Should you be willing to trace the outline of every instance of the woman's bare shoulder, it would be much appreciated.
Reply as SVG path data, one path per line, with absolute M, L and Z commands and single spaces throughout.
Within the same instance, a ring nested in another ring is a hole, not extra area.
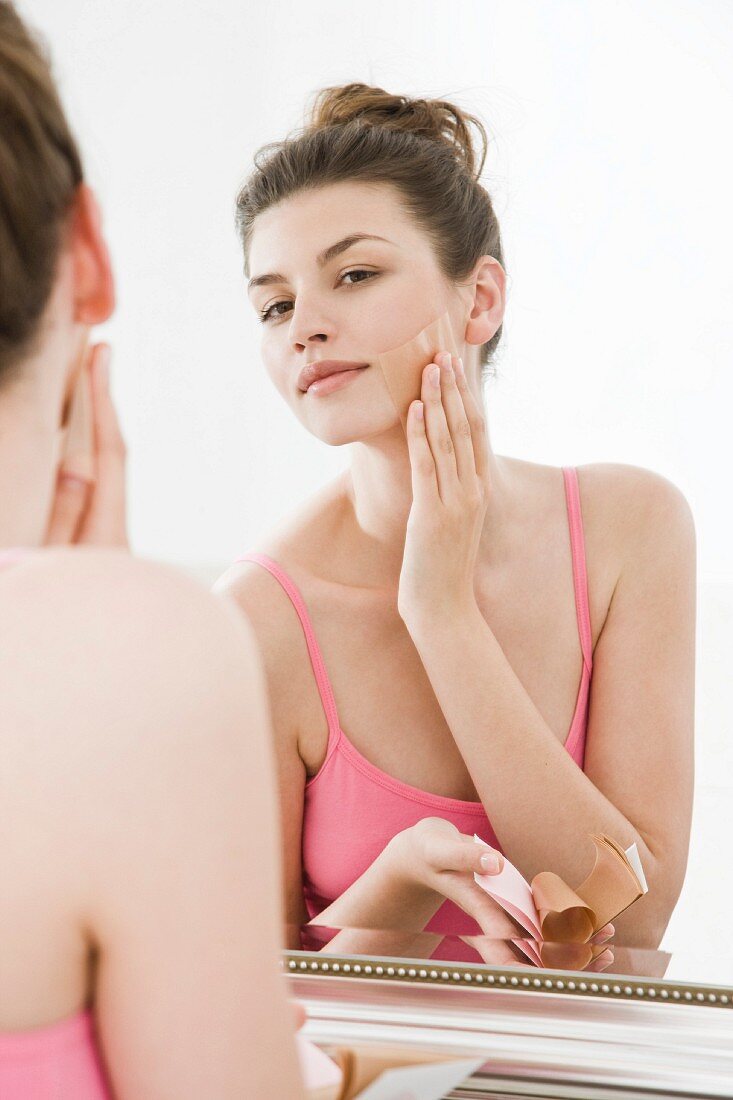
M 275 563 L 297 587 L 307 603 L 309 594 L 309 581 L 317 579 L 317 570 L 314 566 L 321 546 L 331 543 L 342 504 L 338 479 L 317 492 L 288 520 L 262 539 L 257 551 Z M 290 599 L 277 579 L 261 564 L 250 561 L 237 561 L 230 566 L 214 584 L 214 592 L 231 600 L 249 617 L 260 644 L 265 651 L 272 650 L 282 655 L 289 641 L 297 646 L 302 640 L 302 633 Z
M 119 550 L 66 548 L 43 550 L 0 574 L 0 650 L 5 688 L 0 694 L 0 730 L 9 731 L 33 714 L 37 729 L 58 726 L 61 716 L 73 713 L 74 721 L 65 725 L 69 737 L 94 737 L 94 731 L 110 723 L 111 708 L 122 737 L 126 722 L 129 729 L 171 718 L 176 711 L 196 704 L 205 709 L 205 697 L 214 688 L 232 701 L 247 681 L 242 669 L 251 668 L 253 682 L 260 674 L 254 637 L 248 622 L 179 569 L 135 558 Z
M 645 519 L 654 521 L 671 512 L 681 515 L 689 512 L 689 506 L 683 493 L 672 481 L 651 469 L 623 463 L 600 462 L 576 466 L 584 527 L 599 527 L 606 536 L 615 532 L 622 534 L 637 527 Z M 510 458 L 501 459 L 516 476 L 517 484 L 527 489 L 527 498 L 535 501 L 546 498 L 552 487 L 561 484 L 560 467 Z
M 576 466 L 591 605 L 591 620 L 598 625 L 603 623 L 622 572 L 629 573 L 673 543 L 677 552 L 694 563 L 695 535 L 691 509 L 682 491 L 669 479 L 648 468 L 622 463 L 599 462 Z M 557 466 L 543 465 L 508 459 L 509 467 L 515 474 L 531 512 L 536 511 L 544 524 L 548 508 L 560 506 L 564 510 L 561 469 Z
M 60 629 L 79 637 L 105 641 L 111 647 L 122 645 L 129 632 L 159 630 L 166 633 L 168 648 L 185 644 L 186 638 L 175 629 L 197 618 L 199 628 L 210 622 L 212 628 L 247 635 L 249 628 L 214 599 L 204 586 L 179 568 L 134 557 L 124 550 L 76 547 L 43 549 L 29 555 L 17 564 L 0 572 L 0 599 L 4 611 L 0 619 L 0 635 L 7 642 L 31 632 L 40 646 L 52 645 Z
M 595 463 L 578 467 L 578 480 L 584 524 L 599 536 L 616 541 L 622 551 L 634 546 L 639 539 L 662 538 L 673 529 L 694 531 L 694 523 L 689 503 L 680 488 L 663 475 L 647 468 L 622 463 Z

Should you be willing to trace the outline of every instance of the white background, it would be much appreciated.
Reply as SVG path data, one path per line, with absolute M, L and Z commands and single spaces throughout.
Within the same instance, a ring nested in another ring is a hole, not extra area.
M 347 463 L 348 454 L 311 439 L 272 390 L 258 355 L 258 324 L 244 292 L 241 255 L 233 226 L 234 197 L 258 147 L 300 125 L 307 99 L 323 85 L 361 79 L 399 93 L 449 98 L 483 119 L 491 138 L 484 179 L 500 219 L 509 281 L 503 344 L 486 396 L 492 443 L 497 452 L 558 465 L 610 460 L 650 467 L 676 483 L 688 498 L 697 522 L 700 592 L 696 815 L 688 884 L 667 936 L 670 947 L 689 947 L 694 930 L 710 943 L 727 928 L 729 843 L 732 832 L 733 757 L 728 672 L 733 652 L 733 559 L 730 512 L 732 296 L 730 131 L 733 118 L 733 4 L 708 0 L 609 3 L 506 0 L 330 2 L 246 4 L 238 0 L 22 0 L 18 8 L 48 39 L 62 93 L 84 153 L 88 177 L 101 199 L 117 277 L 119 309 L 101 332 L 113 344 L 113 384 L 130 450 L 130 519 L 135 549 L 143 555 L 174 560 L 210 578 Z

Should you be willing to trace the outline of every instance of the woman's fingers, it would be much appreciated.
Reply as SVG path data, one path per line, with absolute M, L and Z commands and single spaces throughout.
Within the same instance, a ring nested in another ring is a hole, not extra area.
M 462 399 L 466 417 L 470 426 L 476 474 L 481 482 L 490 490 L 488 476 L 489 469 L 488 458 L 488 444 L 485 417 L 471 390 L 466 377 L 461 358 L 455 360 L 456 366 L 456 385 Z
M 110 348 L 105 344 L 97 344 L 92 350 L 91 368 L 95 449 L 96 482 L 89 508 L 79 535 L 79 541 L 101 545 L 127 547 L 126 514 L 126 447 L 110 391 L 109 374 Z
M 442 872 L 437 887 L 444 896 L 452 901 L 476 921 L 485 936 L 499 940 L 516 938 L 518 935 L 525 936 L 526 932 L 479 886 L 474 882 L 472 878 L 458 872 Z
M 593 944 L 599 945 L 606 942 L 611 939 L 615 932 L 615 928 L 613 924 L 609 923 L 597 932 L 590 941 Z
M 424 407 L 424 416 L 427 442 L 434 461 L 440 498 L 444 504 L 453 498 L 458 476 L 454 446 L 443 403 L 441 375 L 444 369 L 433 362 L 423 370 L 421 396 Z
M 74 542 L 87 506 L 90 494 L 90 482 L 78 476 L 61 471 L 57 477 L 57 485 L 45 541 L 47 545 L 68 545 Z
M 441 833 L 433 829 L 426 845 L 425 858 L 436 871 L 445 871 L 470 872 L 482 875 L 497 874 L 503 867 L 503 855 L 487 845 L 476 843 L 473 838 L 465 834 L 449 832 Z
M 407 439 L 411 470 L 413 500 L 417 504 L 422 503 L 434 507 L 440 499 L 436 468 L 432 453 L 427 438 L 424 402 L 416 401 L 409 407 Z
M 475 937 L 461 937 L 480 954 L 484 962 L 490 966 L 516 966 L 533 969 L 532 964 L 519 958 L 519 953 L 508 940 L 499 940 L 486 936 L 477 936 Z
M 470 486 L 476 481 L 476 467 L 471 428 L 467 415 L 463 399 L 458 387 L 454 366 L 457 361 L 446 351 L 437 356 L 441 361 L 441 393 L 447 426 L 452 442 L 458 479 L 464 486 Z
M 46 537 L 47 545 L 67 545 L 75 542 L 92 495 L 94 468 L 92 451 L 91 394 L 89 369 L 90 351 L 85 347 L 73 383 L 67 406 L 60 453 L 55 492 Z
M 607 949 L 589 964 L 586 970 L 590 972 L 601 972 L 607 969 L 614 961 L 614 955 L 611 949 Z

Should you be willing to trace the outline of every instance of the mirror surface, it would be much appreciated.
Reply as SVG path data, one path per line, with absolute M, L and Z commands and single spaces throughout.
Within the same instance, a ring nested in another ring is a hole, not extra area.
M 243 286 L 241 249 L 231 224 L 234 198 L 260 144 L 283 138 L 299 120 L 314 89 L 360 79 L 398 93 L 450 99 L 483 119 L 491 137 L 484 177 L 500 225 L 508 276 L 503 341 L 484 394 L 493 452 L 558 474 L 562 467 L 611 464 L 658 473 L 681 491 L 690 506 L 696 529 L 695 797 L 685 878 L 656 950 L 632 948 L 616 937 L 606 972 L 727 985 L 733 982 L 728 920 L 733 898 L 725 846 L 733 832 L 733 750 L 729 669 L 733 656 L 733 563 L 727 470 L 731 467 L 730 262 L 722 241 L 730 221 L 731 170 L 720 133 L 731 106 L 733 26 L 722 5 L 712 5 L 709 19 L 684 6 L 615 6 L 613 13 L 574 9 L 572 21 L 473 0 L 460 7 L 432 5 L 431 18 L 416 23 L 412 4 L 377 1 L 340 23 L 327 2 L 280 5 L 276 32 L 270 10 L 225 1 L 212 13 L 162 0 L 158 4 L 38 0 L 18 5 L 43 30 L 101 203 L 119 285 L 119 309 L 98 335 L 113 345 L 113 385 L 129 450 L 131 527 L 134 548 L 141 555 L 173 561 L 211 585 L 242 555 L 278 545 L 273 535 L 345 475 L 354 454 L 333 425 L 293 414 L 300 406 L 277 390 L 277 365 L 302 366 L 307 340 L 336 332 L 345 315 L 329 313 L 325 294 L 280 345 L 266 342 Z M 343 600 L 328 565 L 344 513 L 333 514 L 308 547 L 319 552 L 291 563 L 315 627 L 342 721 L 364 759 L 416 786 L 426 786 L 424 756 L 438 745 L 448 778 L 455 760 L 436 739 L 421 752 L 401 752 L 401 734 L 420 727 L 410 692 L 432 640 L 411 645 L 390 619 L 370 636 L 359 607 L 381 562 L 377 537 Z M 536 704 L 556 732 L 568 726 L 580 662 L 569 547 L 563 545 L 561 592 L 540 576 L 529 600 L 505 563 L 487 575 L 509 662 L 537 684 Z M 325 757 L 327 731 L 301 629 L 274 579 L 260 581 L 289 620 L 287 668 L 273 691 L 273 717 L 296 711 L 309 761 Z M 416 935 L 398 951 L 390 933 L 346 928 L 344 954 L 488 961 L 521 959 L 513 943 Z M 360 339 L 426 297 L 419 266 L 410 286 L 360 318 Z M 255 255 L 262 271 L 278 254 L 296 267 L 303 295 L 309 273 L 289 221 Z M 291 923 L 288 947 L 329 955 L 333 928 Z M 605 712 L 610 722 L 629 690 L 651 671 L 626 667 Z M 606 544 L 601 521 L 587 550 L 591 588 L 603 590 L 599 553 Z M 657 612 L 639 600 L 625 627 L 629 641 Z M 648 778 L 649 791 L 669 770 L 663 742 Z M 337 261 L 332 274 L 377 261 L 355 253 Z M 337 822 L 323 864 L 340 860 Z M 355 354 L 359 341 L 339 335 L 338 353 Z M 307 245 L 332 244 L 328 221 Z M 551 556 L 528 538 L 539 571 Z M 419 698 L 436 713 L 429 675 Z M 635 750 L 624 762 L 630 784 L 639 767 Z M 545 648 L 530 646 L 538 621 L 545 631 Z M 302 846 L 293 828 L 286 861 Z M 257 305 L 288 295 L 272 290 Z

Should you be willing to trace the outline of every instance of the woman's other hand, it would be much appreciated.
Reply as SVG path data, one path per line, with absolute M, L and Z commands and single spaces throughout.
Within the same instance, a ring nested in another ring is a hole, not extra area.
M 453 824 L 442 818 L 427 817 L 393 837 L 385 850 L 396 880 L 419 895 L 433 895 L 436 899 L 452 901 L 477 922 L 484 936 L 494 939 L 515 938 L 519 935 L 526 935 L 474 880 L 474 874 L 489 875 L 498 873 L 503 868 L 503 856 L 489 845 L 478 845 L 472 835 L 462 834 Z

